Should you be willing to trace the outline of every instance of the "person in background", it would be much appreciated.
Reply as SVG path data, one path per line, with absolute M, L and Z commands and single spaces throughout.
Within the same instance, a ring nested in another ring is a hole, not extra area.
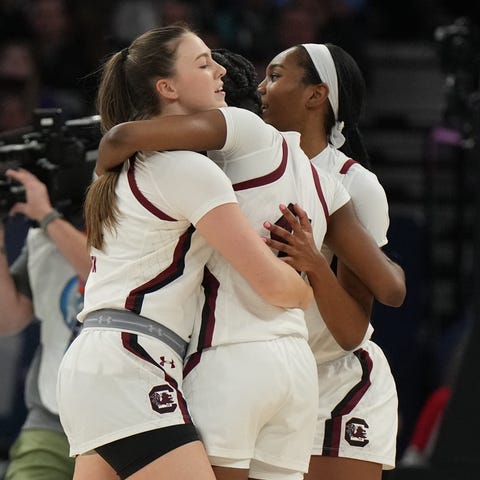
M 79 28 L 75 2 L 71 2 L 64 0 L 28 0 L 26 11 L 29 30 L 28 38 L 32 44 L 38 69 L 42 98 L 42 104 L 44 108 L 61 108 L 66 118 L 70 119 L 90 114 L 93 106 L 89 104 L 90 98 L 86 91 L 87 87 L 86 75 L 97 67 L 86 47 L 89 41 L 84 38 L 84 34 Z
M 32 126 L 34 109 L 40 106 L 40 93 L 37 70 L 32 48 L 28 40 L 16 37 L 0 40 L 0 133 Z
M 33 124 L 33 110 L 29 95 L 27 95 L 23 86 L 10 84 L 6 85 L 0 79 L 0 133 L 8 134 L 11 131 L 25 129 Z
M 86 247 L 86 237 L 83 232 L 83 222 L 80 208 L 80 214 L 65 218 L 52 207 L 47 187 L 35 175 L 24 169 L 6 171 L 6 176 L 12 181 L 19 182 L 25 189 L 25 202 L 19 202 L 11 207 L 10 215 L 23 215 L 35 224 L 29 229 L 23 250 L 9 269 L 4 245 L 4 221 L 0 226 L 0 335 L 11 335 L 21 331 L 35 319 L 40 321 L 40 342 L 29 370 L 25 387 L 25 400 L 27 408 L 27 417 L 18 436 L 10 450 L 8 467 L 5 478 L 9 480 L 70 480 L 73 475 L 74 462 L 68 455 L 68 442 L 60 423 L 55 395 L 57 372 L 62 357 L 74 334 L 77 314 L 83 306 L 83 283 L 89 272 L 90 261 Z

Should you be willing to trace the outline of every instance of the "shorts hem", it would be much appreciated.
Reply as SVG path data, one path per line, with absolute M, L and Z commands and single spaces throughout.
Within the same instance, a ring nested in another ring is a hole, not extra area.
M 242 452 L 237 450 L 233 451 L 232 450 L 214 449 L 210 449 L 205 445 L 208 457 L 216 457 L 220 458 L 236 460 L 249 459 L 253 458 L 253 451 L 247 452 Z
M 390 460 L 386 460 L 385 458 L 381 458 L 373 456 L 358 456 L 350 455 L 343 453 L 345 454 L 339 454 L 332 458 L 346 458 L 354 460 L 362 461 L 380 464 L 382 465 L 382 470 L 392 470 L 396 468 L 396 464 Z M 325 456 L 321 452 L 317 452 L 313 451 L 311 456 Z
M 289 460 L 287 459 L 281 462 L 278 462 L 277 459 L 273 459 L 267 456 L 259 455 L 254 457 L 256 460 L 266 464 L 272 465 L 276 467 L 299 472 L 307 473 L 309 468 L 309 462 L 310 456 L 305 463 L 298 463 L 298 461 L 294 461 L 292 460 L 289 464 Z
M 235 460 L 250 459 L 254 460 L 283 469 L 307 473 L 309 465 L 309 457 L 306 463 L 301 464 L 295 461 L 289 463 L 288 459 L 285 461 L 279 462 L 277 458 L 272 458 L 267 455 L 255 455 L 254 452 L 241 452 L 237 450 L 236 451 L 219 449 L 207 449 L 207 454 L 209 458 L 214 457 Z

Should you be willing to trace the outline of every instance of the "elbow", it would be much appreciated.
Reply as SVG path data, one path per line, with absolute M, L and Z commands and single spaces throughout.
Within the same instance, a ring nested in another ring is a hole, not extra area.
M 397 291 L 391 300 L 391 306 L 395 307 L 399 307 L 402 306 L 405 300 L 406 296 L 406 288 L 405 284 L 402 284 L 398 289 Z
M 355 338 L 336 339 L 337 342 L 342 349 L 346 351 L 353 351 L 357 349 L 361 344 L 365 336 L 361 336 L 363 337 Z
M 127 123 L 122 123 L 114 126 L 107 132 L 103 136 L 100 143 L 103 148 L 108 147 L 109 149 L 113 149 L 117 152 L 124 154 L 127 159 L 131 155 L 135 152 L 129 147 L 133 142 L 131 133 Z
M 398 281 L 384 292 L 377 300 L 381 303 L 387 306 L 394 307 L 399 307 L 403 304 L 406 297 L 406 287 L 405 282 Z
M 310 306 L 314 298 L 312 288 L 298 275 L 298 282 L 295 282 L 295 285 L 281 281 L 276 282 L 272 282 L 259 293 L 265 301 L 275 306 L 283 308 L 298 308 L 305 310 Z
M 118 124 L 105 133 L 100 141 L 99 148 L 99 152 L 95 169 L 95 173 L 100 176 L 112 169 L 113 169 L 126 160 L 135 153 L 129 146 L 130 142 L 129 131 L 124 124 Z
M 303 310 L 307 310 L 310 306 L 314 300 L 314 296 L 313 289 L 303 281 L 302 292 L 299 299 L 298 309 L 299 307 Z
M 123 141 L 124 141 L 128 131 L 128 129 L 124 128 L 123 124 L 119 123 L 118 125 L 114 125 L 104 136 L 103 139 L 107 142 L 111 144 L 116 146 L 118 145 L 122 145 Z
M 102 143 L 106 143 L 112 147 L 117 147 L 115 148 L 121 147 L 128 142 L 128 129 L 122 124 L 117 124 L 111 128 L 108 132 L 106 132 L 102 139 Z
M 354 351 L 363 343 L 366 337 L 370 323 L 370 314 L 360 315 L 362 316 L 349 315 L 349 319 L 354 321 L 352 322 L 338 322 L 338 317 L 336 316 L 331 320 L 334 320 L 333 325 L 327 324 L 330 332 L 339 346 L 345 351 Z M 339 326 L 343 324 L 343 328 Z

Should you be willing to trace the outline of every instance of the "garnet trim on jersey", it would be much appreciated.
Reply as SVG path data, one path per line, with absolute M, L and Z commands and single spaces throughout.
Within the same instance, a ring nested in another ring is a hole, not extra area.
M 202 311 L 202 321 L 197 346 L 197 351 L 190 356 L 184 367 L 184 378 L 199 363 L 203 349 L 206 348 L 211 347 L 213 335 L 215 327 L 215 313 L 216 301 L 220 284 L 218 280 L 210 271 L 206 266 L 205 269 L 202 284 L 205 294 L 205 300 Z
M 353 165 L 357 163 L 356 161 L 350 158 L 351 159 L 346 160 L 339 172 L 339 173 L 344 174 L 346 174 L 352 165 Z
M 150 212 L 158 217 L 163 220 L 170 221 L 177 221 L 159 209 L 148 200 L 140 191 L 136 182 L 134 173 L 135 167 L 135 158 L 130 158 L 130 164 L 127 175 L 129 185 L 135 197 L 139 202 L 142 205 Z
M 329 213 L 325 198 L 322 190 L 319 177 L 315 167 L 312 163 L 311 168 L 318 197 L 322 205 L 327 223 L 329 218 Z
M 284 173 L 286 168 L 288 155 L 288 147 L 285 139 L 282 139 L 282 160 L 279 166 L 273 171 L 263 176 L 237 183 L 232 185 L 235 191 L 244 190 L 251 188 L 257 187 L 271 183 L 279 179 Z
M 131 291 L 127 297 L 125 304 L 125 308 L 141 315 L 141 312 L 144 296 L 160 289 L 177 279 L 183 274 L 185 265 L 185 257 L 191 245 L 191 239 L 195 229 L 192 224 L 180 237 L 174 252 L 172 263 L 155 277 Z
M 172 263 L 155 277 L 131 291 L 127 297 L 125 304 L 125 308 L 140 315 L 142 307 L 144 296 L 149 293 L 156 291 L 180 277 L 183 273 L 185 265 L 185 256 L 189 249 L 191 244 L 191 238 L 195 230 L 192 224 L 179 239 L 173 255 Z M 160 210 L 156 207 L 140 192 L 135 179 L 135 159 L 131 159 L 131 161 L 127 176 L 130 187 L 135 198 L 149 211 L 163 220 L 170 221 L 178 221 Z

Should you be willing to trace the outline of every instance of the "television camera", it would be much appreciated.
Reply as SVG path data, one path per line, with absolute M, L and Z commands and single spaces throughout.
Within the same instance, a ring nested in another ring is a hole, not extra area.
M 99 116 L 84 117 L 63 122 L 61 109 L 37 109 L 34 113 L 33 127 L 21 130 L 11 131 L 0 134 L 0 218 L 5 217 L 16 202 L 25 201 L 24 189 L 22 185 L 5 176 L 6 169 L 24 168 L 32 173 L 47 186 L 52 205 L 66 216 L 78 211 L 82 207 L 86 190 L 91 182 L 101 136 Z

